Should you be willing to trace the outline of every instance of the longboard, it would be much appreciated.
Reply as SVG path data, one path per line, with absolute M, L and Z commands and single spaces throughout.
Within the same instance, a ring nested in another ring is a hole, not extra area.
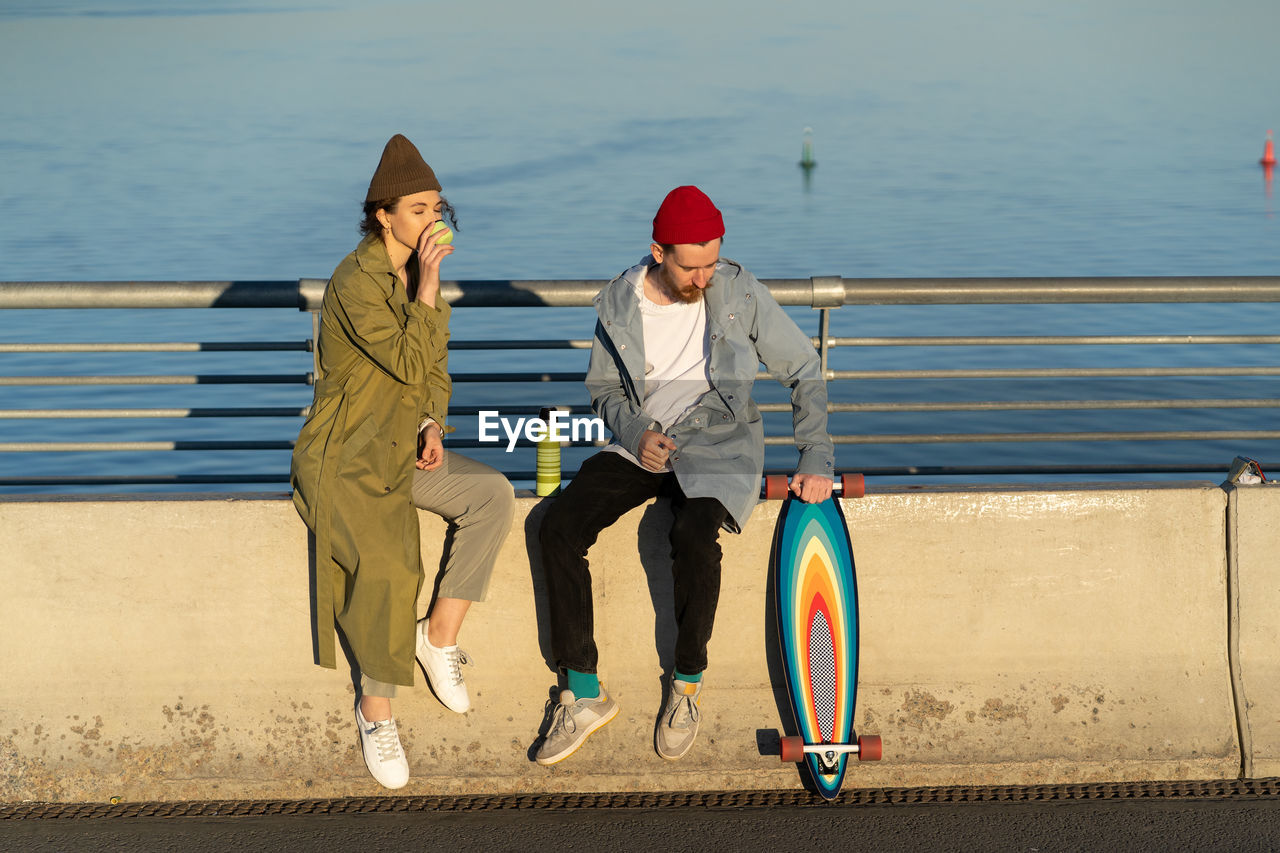
M 842 475 L 831 498 L 819 504 L 806 504 L 790 494 L 785 477 L 766 477 L 765 498 L 786 498 L 778 516 L 771 558 L 780 651 L 790 704 L 799 734 L 780 738 L 782 762 L 805 762 L 819 794 L 828 801 L 836 798 L 842 786 L 849 754 L 856 754 L 859 760 L 880 760 L 881 742 L 879 735 L 856 736 L 853 727 L 858 675 L 858 604 L 853 555 L 847 526 L 836 495 L 852 498 L 865 494 L 862 475 Z

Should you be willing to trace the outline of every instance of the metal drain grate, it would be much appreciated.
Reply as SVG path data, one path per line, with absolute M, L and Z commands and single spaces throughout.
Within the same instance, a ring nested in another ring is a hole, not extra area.
M 1280 798 L 1280 778 L 1242 780 L 1103 783 L 1031 786 L 963 786 L 920 788 L 879 788 L 846 790 L 831 804 L 803 790 L 772 791 L 530 794 L 464 796 L 380 797 L 304 800 L 156 802 L 124 803 L 41 803 L 0 805 L 0 821 L 130 818 L 229 817 L 245 816 L 322 815 L 432 811 L 441 812 L 540 809 L 653 809 L 691 807 L 722 809 L 766 808 L 776 806 L 821 808 L 883 805 L 1122 800 L 1255 799 Z

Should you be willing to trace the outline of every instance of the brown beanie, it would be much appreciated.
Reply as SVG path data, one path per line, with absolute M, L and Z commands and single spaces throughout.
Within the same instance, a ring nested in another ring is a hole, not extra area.
M 423 159 L 418 150 L 404 135 L 396 134 L 387 142 L 378 166 L 371 180 L 365 203 L 393 199 L 428 190 L 441 191 L 441 186 L 432 169 Z

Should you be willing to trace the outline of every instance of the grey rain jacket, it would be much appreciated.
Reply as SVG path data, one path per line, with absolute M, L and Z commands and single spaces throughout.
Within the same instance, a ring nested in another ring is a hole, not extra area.
M 659 424 L 643 410 L 645 366 L 642 318 L 635 287 L 640 275 L 654 261 L 649 256 L 604 287 L 594 300 L 598 319 L 586 381 L 593 409 L 613 434 L 614 440 L 638 458 L 640 439 L 646 429 L 661 430 L 678 444 L 669 458 L 681 488 L 688 497 L 715 497 L 729 512 L 728 529 L 740 533 L 758 499 L 763 469 L 764 445 L 761 415 L 750 395 L 760 363 L 790 391 L 794 436 L 801 457 L 795 473 L 822 475 L 834 479 L 834 447 L 827 431 L 827 395 L 818 355 L 809 339 L 784 312 L 763 284 L 736 262 L 722 258 L 704 294 L 709 328 L 711 390 L 676 424 Z

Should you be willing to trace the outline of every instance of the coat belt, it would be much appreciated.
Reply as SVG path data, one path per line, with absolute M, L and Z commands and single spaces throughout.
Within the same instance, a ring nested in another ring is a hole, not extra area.
M 333 488 L 317 487 L 315 512 L 316 528 L 316 564 L 315 572 L 316 606 L 316 634 L 317 664 L 336 670 L 334 586 L 343 572 L 333 559 L 331 543 L 331 499 Z M 336 476 L 336 465 L 342 451 L 341 429 L 337 428 L 332 433 L 330 442 L 326 447 L 320 476 L 321 480 Z M 315 382 L 315 395 L 317 402 L 321 397 L 340 396 L 345 390 L 341 382 L 329 377 L 322 377 Z

